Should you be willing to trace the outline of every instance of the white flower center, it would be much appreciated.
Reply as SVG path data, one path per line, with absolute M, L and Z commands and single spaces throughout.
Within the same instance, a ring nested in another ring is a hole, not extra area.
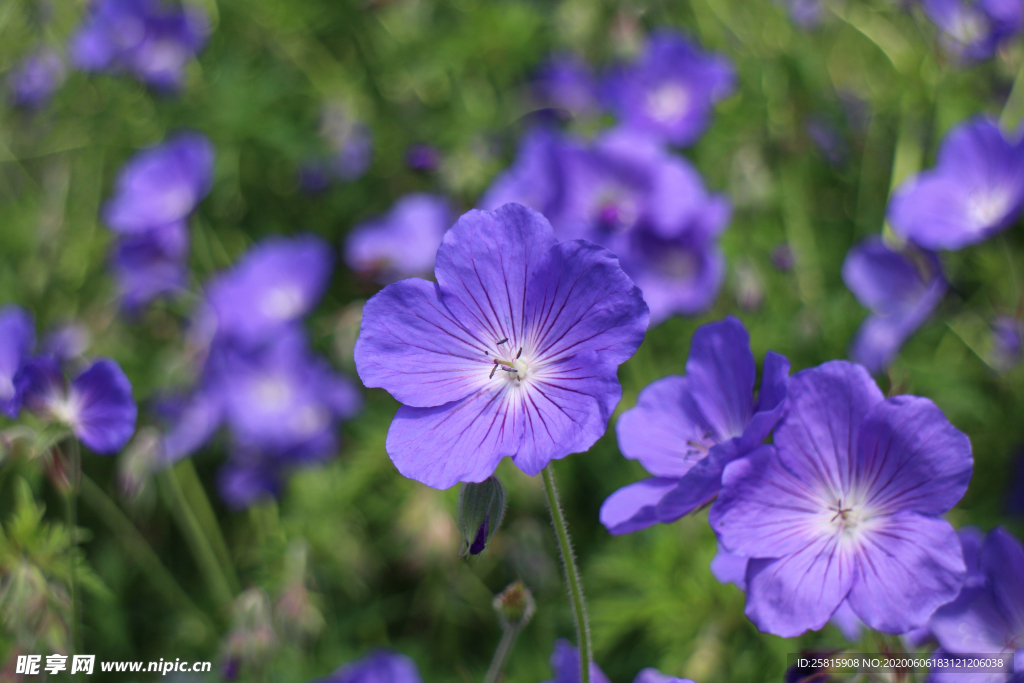
M 12 379 L 7 377 L 0 377 L 0 400 L 9 400 L 15 396 L 15 388 Z
M 690 98 L 687 89 L 681 84 L 677 82 L 668 82 L 648 94 L 647 99 L 647 114 L 656 121 L 664 123 L 678 119 L 686 113 L 689 107 Z
M 323 407 L 314 405 L 309 405 L 304 407 L 295 414 L 292 421 L 292 425 L 299 434 L 303 436 L 311 436 L 321 431 L 329 424 L 330 416 Z
M 827 534 L 831 536 L 839 536 L 840 540 L 855 541 L 872 526 L 871 522 L 876 516 L 857 494 L 850 494 L 824 501 L 825 507 L 822 514 L 821 520 Z
M 299 288 L 293 285 L 284 285 L 271 289 L 263 301 L 262 310 L 268 317 L 278 320 L 289 320 L 298 317 L 302 312 L 304 305 L 302 293 Z
M 987 31 L 987 22 L 980 12 L 965 9 L 957 13 L 950 27 L 950 34 L 955 40 L 963 45 L 970 45 L 983 37 Z
M 977 230 L 987 228 L 1002 219 L 1010 208 L 1012 197 L 1011 193 L 1001 187 L 988 190 L 983 190 L 972 193 L 968 200 L 967 209 L 972 226 Z
M 278 377 L 265 377 L 258 380 L 254 388 L 253 395 L 257 403 L 263 408 L 269 411 L 280 410 L 290 402 L 292 395 L 292 388 L 288 382 Z
M 79 408 L 79 403 L 73 394 L 65 396 L 54 396 L 48 403 L 48 408 L 50 413 L 56 421 L 69 426 L 75 426 L 78 420 Z
M 509 354 L 508 339 L 504 339 L 497 343 L 498 352 L 492 359 L 492 364 L 489 375 L 489 379 L 495 379 L 501 374 L 505 381 L 519 384 L 537 371 L 537 366 L 531 357 L 529 353 L 524 354 L 524 350 L 521 346 L 514 355 Z

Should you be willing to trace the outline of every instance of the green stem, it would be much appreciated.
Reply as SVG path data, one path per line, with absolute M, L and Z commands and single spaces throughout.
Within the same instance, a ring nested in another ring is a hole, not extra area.
M 501 640 L 495 652 L 485 677 L 484 683 L 497 683 L 506 662 L 512 650 L 520 629 L 516 626 L 506 626 Z
M 202 610 L 198 608 L 162 562 L 156 553 L 131 521 L 101 487 L 83 474 L 81 484 L 81 494 L 84 501 L 104 522 L 111 529 L 146 577 L 163 597 L 169 606 L 176 608 L 182 607 L 191 612 L 201 621 L 211 634 L 216 633 L 216 629 Z
M 76 438 L 71 438 L 70 443 L 70 470 L 69 475 L 70 489 L 66 498 L 69 530 L 71 537 L 71 544 L 74 553 L 70 568 L 70 593 L 72 612 L 72 617 L 70 626 L 72 654 L 81 652 L 81 644 L 79 640 L 81 636 L 80 619 L 77 585 L 78 544 L 77 523 L 77 498 L 81 473 L 81 458 L 79 445 Z
M 233 597 L 228 581 L 209 540 L 205 534 L 193 510 L 189 505 L 173 467 L 169 467 L 158 475 L 166 496 L 170 499 L 172 510 L 181 529 L 203 574 L 214 599 L 225 615 L 229 612 Z
M 185 459 L 174 467 L 189 506 L 195 515 L 219 562 L 233 594 L 239 593 L 241 589 L 228 548 L 212 506 L 191 460 Z
M 570 600 L 575 618 L 580 660 L 580 683 L 589 683 L 589 678 L 591 654 L 590 637 L 582 587 L 574 557 L 567 526 L 559 503 L 551 465 L 548 465 L 542 472 L 547 499 L 561 554 L 569 591 Z

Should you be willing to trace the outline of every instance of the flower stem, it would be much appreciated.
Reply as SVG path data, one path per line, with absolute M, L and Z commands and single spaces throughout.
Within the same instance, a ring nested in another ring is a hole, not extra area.
M 502 638 L 495 652 L 485 677 L 484 683 L 497 683 L 506 662 L 513 648 L 516 639 L 520 630 L 518 626 L 510 625 L 506 625 Z
M 580 662 L 580 683 L 589 683 L 589 678 L 591 654 L 590 637 L 582 587 L 575 561 L 567 526 L 559 503 L 551 465 L 549 464 L 542 472 L 547 499 L 561 554 L 576 624 Z
M 70 487 L 66 499 L 69 530 L 73 552 L 70 570 L 70 594 L 72 613 L 70 628 L 70 635 L 72 654 L 81 652 L 81 644 L 79 640 L 81 636 L 80 619 L 77 585 L 78 544 L 77 523 L 77 496 L 82 476 L 80 448 L 76 438 L 71 438 L 70 443 L 70 470 L 69 475 Z
M 1016 76 L 1009 96 L 1001 113 L 1000 120 L 1000 125 L 1005 133 L 1012 133 L 1024 116 L 1024 65 L 1023 63 Z
M 197 519 L 216 556 L 233 594 L 239 593 L 241 589 L 229 551 L 212 506 L 191 460 L 186 458 L 175 466 L 175 472 L 187 502 Z

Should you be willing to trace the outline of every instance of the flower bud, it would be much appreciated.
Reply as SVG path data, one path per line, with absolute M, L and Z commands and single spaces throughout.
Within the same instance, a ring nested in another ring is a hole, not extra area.
M 520 579 L 511 584 L 503 591 L 495 596 L 493 606 L 505 628 L 520 628 L 526 626 L 535 611 L 535 603 L 530 591 Z
M 462 535 L 463 543 L 459 556 L 476 555 L 482 552 L 500 525 L 504 515 L 506 506 L 506 493 L 503 485 L 495 475 L 480 483 L 465 483 L 460 491 L 458 521 L 458 525 Z

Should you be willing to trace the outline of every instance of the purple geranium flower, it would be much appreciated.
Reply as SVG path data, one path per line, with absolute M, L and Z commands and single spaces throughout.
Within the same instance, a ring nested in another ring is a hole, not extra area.
M 216 315 L 218 335 L 237 339 L 249 343 L 260 343 L 275 335 L 310 312 L 322 296 L 332 272 L 334 258 L 330 247 L 320 238 L 312 235 L 293 238 L 270 238 L 252 248 L 229 272 L 222 275 L 209 287 L 208 300 Z
M 923 8 L 929 18 L 941 31 L 941 41 L 946 50 L 965 60 L 980 60 L 992 57 L 1003 42 L 1021 30 L 1024 11 L 1019 0 L 922 0 Z
M 708 125 L 713 104 L 732 93 L 735 79 L 734 69 L 726 58 L 702 52 L 686 38 L 674 31 L 662 30 L 652 34 L 637 64 L 622 68 L 610 75 L 602 90 L 608 105 L 621 117 L 622 125 L 634 131 L 678 145 L 690 145 L 698 139 Z
M 117 363 L 109 359 L 98 359 L 68 384 L 58 363 L 53 357 L 39 357 L 25 365 L 18 379 L 25 407 L 31 411 L 69 426 L 80 441 L 98 454 L 112 454 L 121 450 L 135 432 L 137 407 L 133 398 L 131 384 Z
M 569 143 L 556 131 L 543 126 L 532 128 L 525 133 L 520 141 L 516 159 L 511 168 L 498 176 L 480 200 L 479 207 L 485 210 L 493 210 L 509 203 L 521 204 L 546 215 L 550 214 L 564 184 L 561 163 L 564 149 Z
M 565 54 L 555 56 L 542 65 L 533 82 L 532 87 L 535 97 L 542 106 L 563 109 L 575 115 L 590 114 L 598 112 L 597 86 L 591 69 L 587 63 L 572 54 Z
M 29 360 L 35 343 L 35 326 L 31 315 L 18 306 L 10 305 L 0 309 L 0 410 L 13 419 L 18 416 L 21 408 L 22 396 L 17 380 L 19 372 Z
M 385 448 L 402 474 L 437 488 L 447 488 L 460 481 L 481 482 L 493 473 L 500 460 L 507 455 L 527 474 L 536 475 L 552 460 L 586 450 L 605 432 L 608 420 L 622 393 L 615 370 L 637 350 L 648 324 L 648 312 L 641 295 L 610 252 L 583 240 L 558 243 L 546 218 L 521 205 L 511 204 L 492 212 L 469 211 L 445 235 L 436 257 L 436 283 L 411 278 L 388 286 L 366 303 L 355 351 L 357 370 L 366 387 L 382 387 L 403 403 L 390 427 Z
M 161 144 L 136 154 L 119 172 L 116 194 L 104 206 L 104 220 L 111 229 L 120 234 L 137 234 L 184 220 L 208 193 L 212 182 L 214 152 L 212 144 L 203 134 L 186 132 L 171 137 Z
M 740 321 L 731 317 L 699 327 L 693 336 L 685 376 L 671 376 L 656 381 L 641 391 L 636 406 L 622 414 L 615 427 L 621 452 L 628 458 L 638 460 L 653 477 L 624 487 L 613 494 L 601 505 L 600 520 L 613 535 L 639 530 L 658 522 L 671 522 L 710 502 L 719 492 L 723 467 L 763 442 L 784 410 L 789 361 L 771 351 L 766 355 L 760 395 L 754 400 L 756 370 L 747 332 Z
M 900 185 L 890 200 L 887 217 L 895 232 L 925 248 L 955 250 L 984 240 L 1015 222 L 1024 206 L 1024 141 L 1008 141 L 993 120 L 981 117 L 961 124 L 948 133 L 942 143 L 935 168 L 917 175 Z
M 421 683 L 422 679 L 413 660 L 406 656 L 389 650 L 374 650 L 362 659 L 344 665 L 326 677 L 317 679 L 316 683 Z
M 842 266 L 842 276 L 845 283 L 861 304 L 872 311 L 859 330 L 850 347 L 850 357 L 872 372 L 879 372 L 889 365 L 906 339 L 927 319 L 946 292 L 947 284 L 936 256 L 908 245 L 902 252 L 890 249 L 880 237 L 871 237 L 853 247 L 847 255 Z
M 975 555 L 976 572 L 955 601 L 938 609 L 929 622 L 929 628 L 941 647 L 941 652 L 953 654 L 995 653 L 1013 655 L 1015 675 L 992 673 L 985 674 L 933 673 L 929 680 L 935 683 L 1021 683 L 1024 679 L 1024 549 L 1019 541 L 1003 529 L 997 528 L 988 534 L 981 543 L 973 536 L 964 537 L 964 556 Z
M 187 225 L 182 221 L 178 221 L 138 234 L 126 235 L 118 240 L 112 259 L 111 266 L 118 283 L 122 301 L 126 308 L 132 311 L 138 310 L 157 296 L 182 290 L 186 283 L 187 271 L 186 262 L 189 243 Z
M 85 71 L 129 71 L 142 81 L 162 91 L 176 91 L 182 86 L 185 65 L 202 49 L 209 31 L 208 20 L 204 12 L 196 6 L 178 7 L 163 4 L 158 0 L 98 0 L 92 4 L 82 25 L 71 40 L 70 53 L 73 64 Z
M 565 639 L 557 639 L 555 644 L 550 663 L 555 677 L 545 683 L 579 683 L 581 669 L 578 649 L 574 647 Z M 653 668 L 647 668 L 640 671 L 632 683 L 694 683 L 688 679 L 682 679 L 664 674 Z M 607 677 L 597 664 L 592 661 L 590 663 L 589 680 L 593 683 L 611 683 Z
M 966 574 L 960 544 L 950 524 L 940 518 L 964 495 L 973 467 L 970 442 L 929 399 L 905 395 L 886 399 L 863 367 L 843 361 L 834 361 L 799 373 L 788 380 L 788 411 L 774 431 L 774 446 L 762 446 L 727 466 L 722 476 L 722 491 L 710 510 L 710 522 L 722 545 L 731 553 L 751 558 L 747 570 L 747 616 L 763 631 L 789 637 L 824 626 L 844 600 L 867 626 L 889 633 L 903 633 L 924 623 L 936 608 L 957 596 Z
M 31 110 L 38 109 L 46 105 L 65 78 L 64 67 L 60 56 L 54 49 L 42 48 L 25 57 L 9 74 L 7 83 L 12 103 L 18 107 Z
M 350 268 L 370 276 L 381 284 L 388 284 L 404 278 L 429 274 L 434 264 L 434 257 L 443 236 L 452 223 L 453 213 L 449 202 L 443 197 L 424 193 L 408 195 L 398 200 L 387 214 L 364 222 L 356 226 L 346 239 L 345 258 Z

